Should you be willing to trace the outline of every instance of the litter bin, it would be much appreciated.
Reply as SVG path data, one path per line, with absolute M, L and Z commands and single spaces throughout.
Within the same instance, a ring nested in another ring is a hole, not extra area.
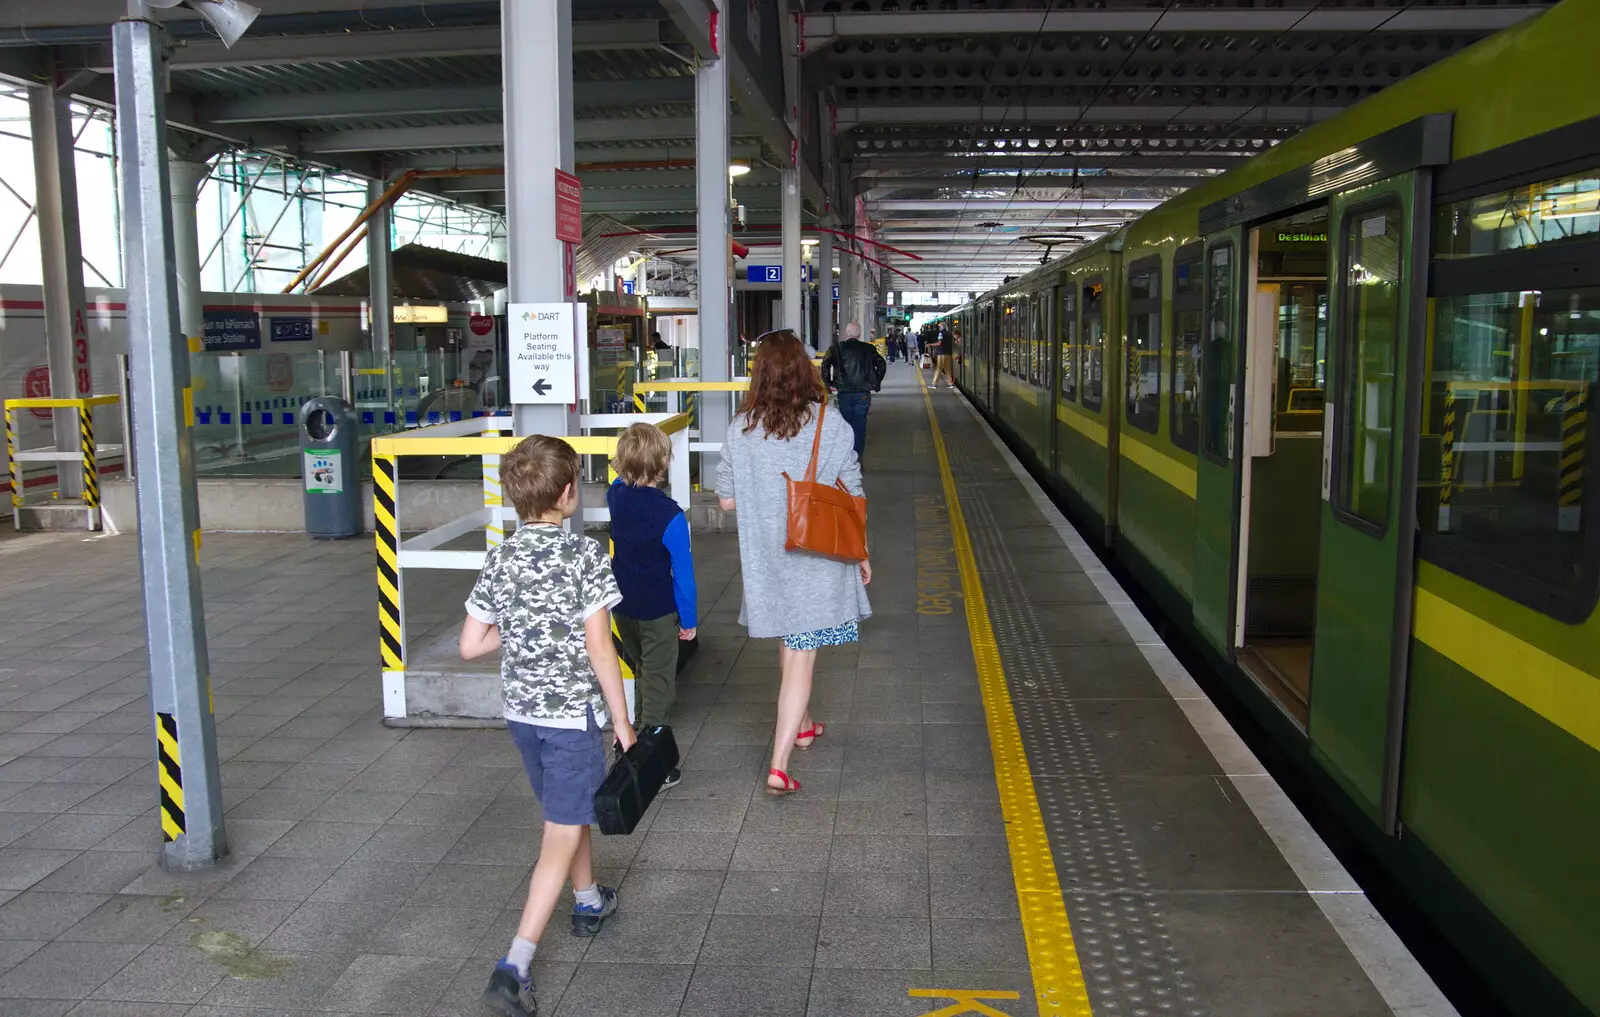
M 352 405 L 333 395 L 309 399 L 301 408 L 299 417 L 303 468 L 305 525 L 308 535 L 318 539 L 338 539 L 358 536 L 363 532 L 362 487 L 356 472 L 359 464 L 358 441 L 358 423 Z

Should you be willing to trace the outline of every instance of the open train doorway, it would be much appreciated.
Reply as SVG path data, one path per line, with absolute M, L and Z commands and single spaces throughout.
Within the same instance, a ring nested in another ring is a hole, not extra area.
M 1328 212 L 1326 206 L 1288 216 L 1252 229 L 1250 239 L 1252 260 L 1246 322 L 1241 510 L 1235 644 L 1240 665 L 1304 728 L 1309 715 L 1320 535 L 1323 420 L 1329 331 Z

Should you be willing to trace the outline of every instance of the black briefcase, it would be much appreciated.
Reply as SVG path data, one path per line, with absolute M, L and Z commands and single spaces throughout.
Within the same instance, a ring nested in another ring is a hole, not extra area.
M 599 828 L 603 835 L 626 835 L 633 831 L 664 783 L 670 771 L 679 765 L 679 753 L 670 726 L 656 726 L 637 730 L 635 744 L 612 765 L 594 799 L 594 807 Z

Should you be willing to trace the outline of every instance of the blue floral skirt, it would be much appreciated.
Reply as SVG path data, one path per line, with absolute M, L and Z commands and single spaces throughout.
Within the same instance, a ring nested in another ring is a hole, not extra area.
M 857 642 L 859 638 L 859 623 L 855 620 L 843 624 L 826 628 L 782 637 L 782 644 L 788 649 L 797 651 L 814 650 L 822 647 L 844 645 Z

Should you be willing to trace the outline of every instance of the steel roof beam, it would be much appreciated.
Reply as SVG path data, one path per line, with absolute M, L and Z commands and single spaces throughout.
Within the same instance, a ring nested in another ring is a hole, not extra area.
M 482 124 L 456 124 L 419 127 L 377 128 L 301 134 L 301 151 L 313 154 L 357 152 L 441 150 L 498 146 L 504 142 L 504 126 L 498 123 Z M 693 117 L 680 118 L 638 118 L 607 120 L 577 120 L 574 125 L 575 139 L 580 142 L 692 139 L 694 135 Z M 744 117 L 734 117 L 734 134 L 747 136 L 757 133 L 755 127 Z
M 189 40 L 173 49 L 170 67 L 174 70 L 203 69 L 292 64 L 340 63 L 364 60 L 498 56 L 501 51 L 501 27 L 493 26 L 415 30 L 350 32 L 243 38 L 230 49 L 217 40 Z M 665 43 L 679 41 L 675 32 L 663 32 L 663 22 L 656 19 L 575 21 L 572 26 L 574 51 L 627 50 L 653 50 Z M 111 63 L 110 46 L 94 46 L 83 51 L 83 65 L 109 74 Z
M 693 214 L 698 207 L 695 197 L 669 199 L 621 197 L 599 201 L 592 201 L 586 192 L 583 202 L 583 212 L 588 213 L 615 215 L 655 213 L 672 213 Z M 776 188 L 769 188 L 770 194 L 755 202 L 747 201 L 742 202 L 751 214 L 777 215 L 780 197 Z
M 502 111 L 504 94 L 500 85 L 403 89 L 375 89 L 341 92 L 320 92 L 284 95 L 253 95 L 202 103 L 199 112 L 214 123 L 239 123 L 285 121 L 310 121 Z M 627 81 L 575 82 L 575 105 L 580 106 L 630 106 L 693 101 L 693 78 L 669 78 Z
M 804 21 L 805 52 L 814 54 L 834 41 L 861 38 L 973 37 L 999 35 L 1102 34 L 1203 32 L 1208 33 L 1364 33 L 1382 28 L 1385 32 L 1498 31 L 1544 10 L 1545 4 L 1506 5 L 1490 7 L 1421 7 L 1397 12 L 1388 7 L 1320 9 L 1302 5 L 1294 8 L 1172 9 L 1129 8 L 1102 10 L 1053 10 L 1042 14 L 1035 10 L 900 11 L 809 14 Z
M 1343 106 L 1271 105 L 1256 106 L 1208 105 L 1171 106 L 1099 104 L 1086 108 L 1072 105 L 1027 105 L 1004 111 L 981 105 L 927 104 L 905 105 L 869 104 L 839 107 L 835 122 L 840 132 L 864 125 L 893 124 L 942 124 L 974 126 L 980 129 L 1033 125 L 1129 123 L 1150 123 L 1183 125 L 1198 123 L 1250 123 L 1306 125 L 1341 112 Z
M 679 32 L 688 43 L 700 61 L 710 61 L 718 58 L 712 39 L 710 25 L 712 17 L 716 14 L 715 6 L 707 0 L 660 0 L 663 9 Z
M 903 211 L 938 211 L 953 215 L 963 210 L 970 212 L 993 210 L 1035 211 L 1047 209 L 1058 209 L 1077 212 L 1088 215 L 1098 215 L 1103 211 L 1142 212 L 1158 206 L 1162 201 L 1154 199 L 1117 199 L 1078 201 L 1068 198 L 1057 200 L 1008 199 L 1003 198 L 966 199 L 886 199 L 871 203 L 869 208 L 884 212 Z
M 504 153 L 497 141 L 494 146 L 482 151 L 426 153 L 406 153 L 391 163 L 394 169 L 496 168 L 504 165 Z M 637 162 L 642 163 L 694 158 L 694 149 L 692 143 L 678 146 L 622 147 L 595 147 L 577 148 L 574 161 L 579 164 L 598 162 Z M 748 142 L 735 142 L 730 151 L 732 158 L 757 159 L 763 155 L 760 144 Z
M 1151 171 L 1171 169 L 1227 169 L 1242 165 L 1244 157 L 1211 152 L 1139 148 L 1134 150 L 1041 156 L 1035 150 L 1002 155 L 990 152 L 979 155 L 957 152 L 946 155 L 921 150 L 901 153 L 884 151 L 856 157 L 852 163 L 852 174 L 856 179 L 875 178 L 884 173 L 914 171 L 934 171 L 970 174 L 976 169 L 982 172 L 1004 172 L 1084 169 L 1113 167 L 1132 168 L 1147 166 Z

